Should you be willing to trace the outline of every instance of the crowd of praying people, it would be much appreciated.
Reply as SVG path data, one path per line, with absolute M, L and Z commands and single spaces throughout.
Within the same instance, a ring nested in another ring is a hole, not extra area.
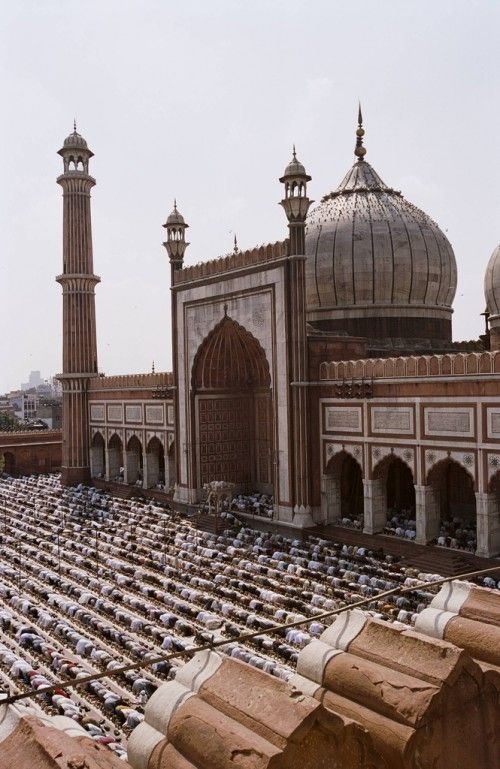
M 57 682 L 131 666 L 129 670 L 73 688 L 61 686 L 35 699 L 47 712 L 67 715 L 82 725 L 94 739 L 109 745 L 121 758 L 126 758 L 126 735 L 144 718 L 144 707 L 152 693 L 165 681 L 172 678 L 189 657 L 181 655 L 202 645 L 223 642 L 220 651 L 286 681 L 293 675 L 299 650 L 321 634 L 334 617 L 316 617 L 367 598 L 366 610 L 376 617 L 412 625 L 418 613 L 430 603 L 436 589 L 425 585 L 440 575 L 418 573 L 383 552 L 304 535 L 295 537 L 247 527 L 229 511 L 222 513 L 223 531 L 217 534 L 198 530 L 192 521 L 151 500 L 114 498 L 107 492 L 84 486 L 63 488 L 57 475 L 41 475 L 22 478 L 0 477 L 0 687 L 12 693 L 34 690 Z M 410 594 L 378 597 L 380 593 L 400 586 L 414 587 Z M 272 631 L 274 625 L 301 621 L 300 626 Z M 253 631 L 252 639 L 238 639 Z
M 456 516 L 449 519 L 442 519 L 440 525 L 440 532 L 434 543 L 441 547 L 445 547 L 475 553 L 477 546 L 477 536 L 475 522 Z M 404 509 L 400 510 L 390 509 L 387 515 L 387 522 L 383 530 L 384 534 L 412 541 L 416 540 L 416 519 L 414 510 Z M 364 526 L 362 516 L 344 516 L 338 521 L 338 525 L 359 530 Z
M 253 494 L 239 494 L 234 497 L 228 507 L 237 513 L 268 518 L 273 518 L 274 496 L 265 494 L 255 493 Z

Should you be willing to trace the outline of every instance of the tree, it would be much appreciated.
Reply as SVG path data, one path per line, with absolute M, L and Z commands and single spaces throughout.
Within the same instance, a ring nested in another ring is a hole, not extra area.
M 12 415 L 6 412 L 0 412 L 0 431 L 7 432 L 12 432 L 18 428 L 18 420 Z

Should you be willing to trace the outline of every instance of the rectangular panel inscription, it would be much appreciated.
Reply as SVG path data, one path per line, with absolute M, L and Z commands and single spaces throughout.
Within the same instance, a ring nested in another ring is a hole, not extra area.
M 107 405 L 107 417 L 108 421 L 113 422 L 123 422 L 123 409 L 121 404 L 119 405 Z
M 151 424 L 163 424 L 164 420 L 164 412 L 163 405 L 146 405 L 145 407 L 146 423 Z
M 142 407 L 138 404 L 132 405 L 125 405 L 125 416 L 126 422 L 130 423 L 131 422 L 136 423 L 142 421 Z
M 174 409 L 173 405 L 168 405 L 167 408 L 167 418 L 168 424 L 173 424 L 174 422 Z
M 372 411 L 372 432 L 404 433 L 408 434 L 413 432 L 413 427 L 412 410 L 408 408 L 374 408 Z
M 425 409 L 426 432 L 429 434 L 454 434 L 462 436 L 472 436 L 472 409 L 464 410 L 456 410 L 451 408 L 449 409 L 441 409 L 437 410 Z
M 330 406 L 325 408 L 326 416 L 326 430 L 337 432 L 361 432 L 361 408 L 359 407 L 352 409 L 341 407 Z
M 500 434 L 500 412 L 490 412 L 490 434 L 495 435 Z
M 90 409 L 90 415 L 91 421 L 99 422 L 103 422 L 105 419 L 105 412 L 104 405 L 98 404 L 91 404 Z

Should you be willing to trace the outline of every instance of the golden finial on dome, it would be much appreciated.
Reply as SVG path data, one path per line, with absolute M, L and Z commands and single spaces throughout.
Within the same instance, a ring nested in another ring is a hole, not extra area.
M 358 158 L 358 162 L 362 162 L 366 153 L 366 149 L 363 145 L 363 137 L 365 133 L 363 126 L 363 121 L 361 107 L 359 102 L 358 111 L 358 127 L 356 131 L 356 144 L 354 152 L 355 156 Z

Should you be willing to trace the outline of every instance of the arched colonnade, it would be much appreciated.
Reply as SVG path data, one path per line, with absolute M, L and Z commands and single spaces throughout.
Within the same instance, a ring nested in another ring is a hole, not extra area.
M 343 449 L 330 457 L 322 477 L 322 517 L 325 524 L 342 523 L 352 525 L 370 534 L 385 532 L 391 525 L 408 527 L 400 533 L 422 545 L 431 542 L 476 551 L 479 555 L 489 556 L 500 552 L 500 470 L 492 480 L 485 495 L 476 491 L 473 477 L 465 467 L 452 458 L 442 459 L 427 470 L 425 485 L 415 485 L 412 468 L 400 457 L 392 453 L 381 459 L 368 477 L 364 476 L 359 459 Z
M 109 481 L 119 482 L 144 488 L 163 488 L 167 490 L 175 484 L 175 471 L 174 444 L 170 443 L 166 452 L 161 440 L 156 436 L 151 437 L 145 446 L 138 435 L 133 434 L 125 444 L 119 434 L 114 432 L 106 442 L 101 432 L 95 432 L 91 442 L 91 476 Z
M 14 453 L 7 451 L 3 451 L 1 455 L 2 460 L 1 467 L 2 471 L 9 475 L 14 475 L 16 471 L 16 459 Z

